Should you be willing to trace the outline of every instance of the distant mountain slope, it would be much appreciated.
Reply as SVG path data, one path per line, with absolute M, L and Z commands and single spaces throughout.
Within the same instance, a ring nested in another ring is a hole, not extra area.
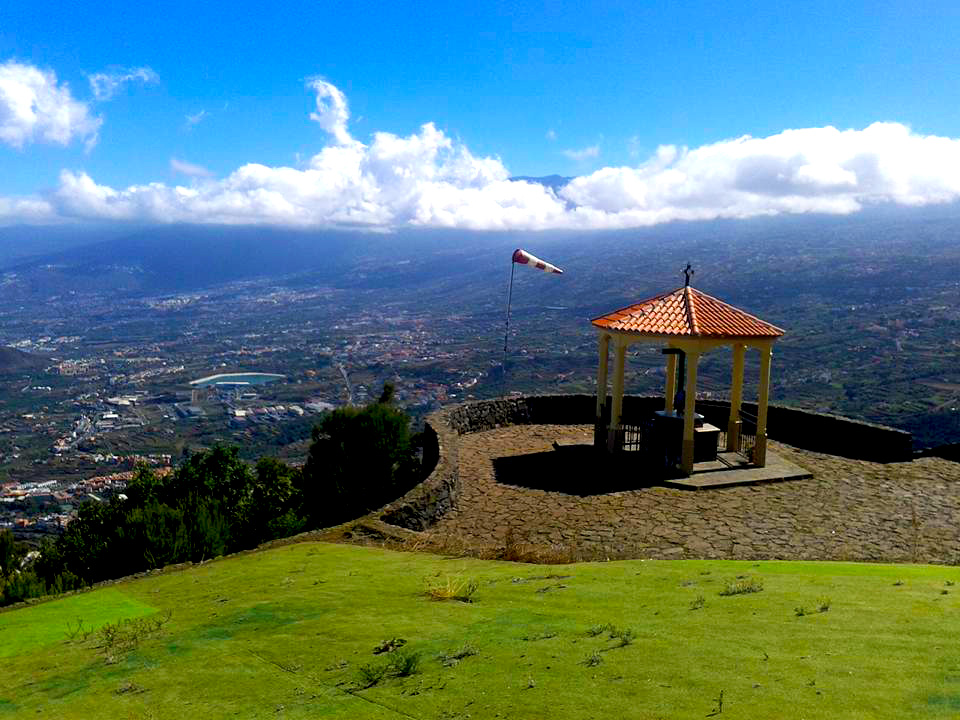
M 6 347 L 0 347 L 0 373 L 11 373 L 20 372 L 38 369 L 45 367 L 49 361 L 46 357 L 39 355 L 24 352 L 14 348 Z
M 6 294 L 56 294 L 61 292 L 92 290 L 141 292 L 176 291 L 200 288 L 247 278 L 282 275 L 309 270 L 321 272 L 339 272 L 345 259 L 352 256 L 358 244 L 359 233 L 327 232 L 303 232 L 263 228 L 177 225 L 152 228 L 9 264 L 3 270 L 7 275 Z

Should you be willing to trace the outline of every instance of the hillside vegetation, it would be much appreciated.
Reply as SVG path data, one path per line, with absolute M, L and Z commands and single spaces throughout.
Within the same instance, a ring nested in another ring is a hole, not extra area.
M 422 474 L 409 429 L 409 416 L 392 406 L 393 387 L 387 383 L 379 400 L 362 408 L 346 407 L 329 412 L 313 430 L 308 456 L 302 468 L 288 466 L 275 458 L 263 457 L 252 467 L 239 458 L 239 448 L 219 448 L 194 454 L 165 477 L 141 466 L 124 491 L 107 502 L 91 501 L 83 503 L 63 533 L 44 543 L 32 559 L 25 544 L 15 542 L 10 530 L 0 530 L 0 607 L 29 598 L 71 590 L 98 582 L 186 561 L 195 562 L 255 547 L 264 542 L 318 527 L 330 526 L 361 515 L 397 497 L 418 482 Z
M 956 622 L 958 569 L 952 567 L 725 561 L 635 561 L 536 566 L 315 543 L 304 543 L 210 562 L 0 614 L 0 644 L 4 649 L 4 682 L 0 688 L 0 717 L 119 718 L 220 717 L 448 718 L 936 718 L 957 717 L 960 707 L 960 626 Z

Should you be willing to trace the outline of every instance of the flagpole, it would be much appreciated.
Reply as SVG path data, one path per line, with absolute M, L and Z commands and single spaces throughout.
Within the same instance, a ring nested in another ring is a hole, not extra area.
M 505 331 L 501 375 L 501 397 L 505 397 L 506 369 L 507 352 L 508 344 L 510 319 L 512 298 L 512 291 L 516 264 L 511 255 L 511 270 L 506 313 Z

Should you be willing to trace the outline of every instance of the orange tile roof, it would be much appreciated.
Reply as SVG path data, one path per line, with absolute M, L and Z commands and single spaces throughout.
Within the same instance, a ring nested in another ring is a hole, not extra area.
M 662 294 L 593 319 L 592 323 L 598 328 L 648 336 L 697 337 L 726 339 L 745 338 L 777 338 L 784 334 L 783 330 L 741 310 L 691 287 L 683 287 L 671 292 Z

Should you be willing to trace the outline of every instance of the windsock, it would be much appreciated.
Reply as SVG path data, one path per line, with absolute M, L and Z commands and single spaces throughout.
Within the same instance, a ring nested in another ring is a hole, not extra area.
M 557 274 L 562 274 L 563 270 L 551 264 L 540 259 L 524 250 L 518 248 L 513 252 L 512 260 L 514 263 L 531 265 L 531 266 L 544 271 Z

